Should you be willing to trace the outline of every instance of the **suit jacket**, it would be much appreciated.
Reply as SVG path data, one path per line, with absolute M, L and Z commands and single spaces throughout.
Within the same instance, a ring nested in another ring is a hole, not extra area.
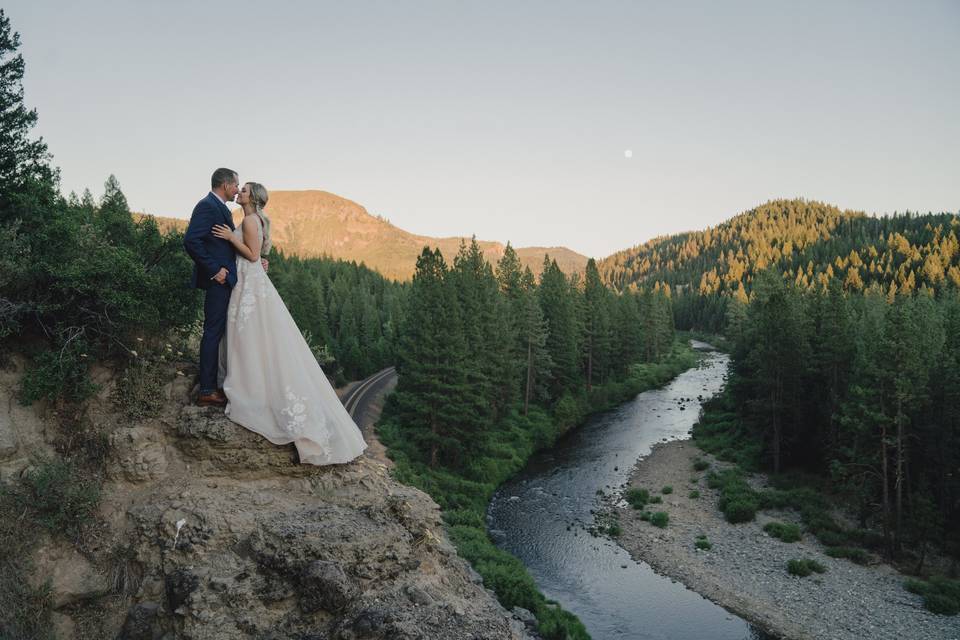
M 193 211 L 184 238 L 184 247 L 194 262 L 194 268 L 191 278 L 191 287 L 206 289 L 213 285 L 221 286 L 211 279 L 225 266 L 228 272 L 226 283 L 231 288 L 237 283 L 236 260 L 236 251 L 229 241 L 215 237 L 212 233 L 213 225 L 224 224 L 235 230 L 230 210 L 212 193 L 198 202 Z

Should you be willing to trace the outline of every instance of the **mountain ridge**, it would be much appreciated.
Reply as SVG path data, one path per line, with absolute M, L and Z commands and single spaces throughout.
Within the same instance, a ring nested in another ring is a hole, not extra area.
M 776 267 L 802 287 L 825 286 L 837 277 L 845 289 L 861 290 L 872 282 L 899 290 L 912 290 L 926 284 L 933 288 L 948 280 L 960 286 L 960 270 L 957 231 L 960 221 L 955 213 L 899 214 L 876 217 L 811 199 L 780 199 L 768 201 L 705 229 L 662 236 L 617 252 L 597 262 L 604 280 L 619 290 L 632 286 L 668 286 L 701 294 L 722 293 L 745 296 L 756 273 L 770 267 Z
M 424 247 L 439 248 L 448 264 L 452 263 L 461 242 L 470 242 L 470 236 L 431 237 L 405 231 L 382 217 L 370 214 L 365 207 L 351 200 L 323 190 L 279 190 L 272 192 L 265 211 L 271 220 L 273 243 L 285 253 L 303 258 L 325 256 L 364 263 L 389 278 L 409 281 L 415 269 L 416 259 Z M 588 258 L 567 247 L 514 247 L 522 264 L 530 267 L 534 274 L 540 273 L 544 256 L 549 255 L 565 273 L 583 273 Z M 497 241 L 477 240 L 486 258 L 494 264 L 504 253 L 506 245 Z M 185 230 L 188 220 L 140 213 L 154 218 L 162 229 Z

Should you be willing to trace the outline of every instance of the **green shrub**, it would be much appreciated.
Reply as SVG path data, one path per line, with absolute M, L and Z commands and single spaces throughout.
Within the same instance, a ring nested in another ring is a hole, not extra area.
M 759 507 L 760 497 L 747 483 L 743 472 L 735 468 L 719 472 L 711 472 L 707 477 L 708 486 L 720 490 L 720 498 L 718 502 L 718 506 L 728 521 L 732 523 L 748 522 L 753 519 Z
M 687 496 L 691 499 L 699 499 L 701 494 L 698 490 L 691 490 Z
M 649 501 L 650 498 L 649 493 L 646 489 L 632 488 L 625 493 L 625 498 L 630 505 L 635 509 L 643 509 Z
M 20 403 L 28 405 L 40 399 L 54 400 L 60 396 L 71 402 L 79 402 L 89 397 L 97 390 L 97 386 L 90 381 L 88 374 L 90 359 L 87 352 L 92 350 L 86 340 L 65 338 L 57 342 L 66 341 L 62 346 L 48 350 L 41 350 L 34 355 L 29 367 L 22 377 L 19 396 Z
M 846 558 L 857 564 L 866 565 L 869 561 L 869 555 L 864 549 L 853 547 L 838 546 L 834 547 L 827 547 L 825 552 L 828 556 L 836 558 Z
M 574 396 L 569 392 L 565 392 L 555 406 L 553 414 L 561 433 L 565 432 L 572 428 L 581 421 L 586 412 L 579 404 Z
M 43 337 L 46 347 L 34 355 L 32 365 L 22 380 L 21 399 L 26 404 L 42 398 L 62 398 L 75 402 L 88 398 L 94 388 L 87 375 L 89 364 L 107 357 L 133 355 L 139 344 L 135 338 L 158 339 L 172 332 L 189 332 L 200 309 L 199 291 L 185 289 L 192 265 L 182 246 L 182 234 L 160 232 L 153 218 L 133 219 L 118 183 L 111 175 L 100 204 L 62 201 L 18 211 L 29 245 L 28 262 L 15 286 L 5 288 L 4 297 L 33 311 L 25 316 L 21 331 Z
M 709 488 L 714 489 L 720 489 L 723 485 L 723 480 L 719 473 L 714 472 L 710 472 L 707 476 L 707 483 Z
M 100 488 L 97 482 L 83 476 L 71 462 L 60 460 L 42 462 L 35 468 L 25 473 L 21 486 L 14 489 L 14 497 L 27 512 L 31 514 L 33 520 L 52 533 L 65 535 L 74 540 L 79 538 L 83 528 L 92 520 L 100 498 Z
M 944 615 L 957 615 L 960 611 L 960 601 L 957 600 L 941 593 L 934 593 L 924 596 L 924 607 L 935 614 Z
M 159 361 L 141 357 L 119 376 L 113 395 L 114 404 L 123 411 L 126 416 L 132 420 L 141 420 L 146 418 L 155 417 L 163 406 L 164 398 L 163 394 L 159 392 L 167 381 L 164 368 Z
M 817 537 L 823 545 L 834 547 L 844 547 L 849 541 L 848 535 L 826 529 L 822 529 L 815 533 Z
M 812 569 L 807 564 L 804 560 L 791 559 L 788 563 L 788 573 L 795 576 L 804 577 L 808 576 L 812 573 Z
M 486 524 L 483 517 L 475 511 L 468 509 L 456 509 L 443 512 L 443 517 L 448 526 L 455 526 L 462 525 L 476 528 L 481 530 L 485 528 Z
M 759 469 L 762 456 L 762 441 L 743 424 L 737 413 L 737 407 L 728 383 L 723 391 L 703 404 L 703 409 L 699 421 L 693 426 L 693 438 L 698 446 L 707 453 L 711 453 L 723 460 L 733 462 L 747 470 L 754 471 Z
M 814 572 L 819 573 L 823 573 L 827 570 L 823 565 L 816 561 L 811 559 L 790 559 L 787 566 L 788 573 L 800 577 L 805 577 Z
M 54 640 L 51 619 L 52 597 L 49 586 L 31 587 L 26 577 L 33 571 L 31 560 L 32 552 L 40 533 L 37 524 L 29 517 L 30 513 L 17 498 L 17 489 L 0 483 L 0 564 L 4 568 L 0 572 L 0 638 L 14 640 Z
M 555 602 L 547 601 L 532 612 L 537 616 L 538 624 L 537 630 L 541 636 L 547 640 L 589 640 L 590 636 L 582 623 L 575 615 L 560 608 Z
M 710 468 L 710 463 L 705 460 L 698 458 L 694 461 L 693 466 L 694 470 L 699 471 L 704 471 Z
M 821 574 L 826 572 L 826 567 L 820 563 L 814 560 L 808 560 L 808 565 L 813 571 L 817 573 L 821 573 Z
M 695 548 L 699 550 L 712 550 L 712 545 L 705 536 L 697 538 L 695 542 Z
M 661 504 L 663 501 L 661 496 L 651 496 L 649 500 L 650 505 L 651 504 Z
M 819 538 L 824 542 L 823 535 L 826 532 L 843 533 L 843 529 L 832 517 L 829 513 L 829 507 L 822 501 L 812 501 L 804 503 L 801 508 L 801 517 L 808 530 Z
M 673 487 L 668 485 L 669 486 L 664 486 L 662 489 L 662 493 L 666 495 L 671 494 L 673 491 Z
M 669 515 L 665 512 L 659 511 L 652 514 L 650 518 L 650 523 L 660 528 L 665 528 L 669 521 Z
M 648 522 L 650 521 L 651 517 L 651 512 L 645 510 L 641 512 L 640 516 L 641 520 Z
M 794 524 L 785 524 L 777 522 L 769 522 L 762 529 L 773 537 L 778 539 L 786 543 L 791 543 L 801 540 L 801 535 L 800 528 Z
M 734 524 L 752 521 L 755 516 L 757 508 L 756 503 L 747 499 L 735 499 L 726 502 L 722 510 L 727 521 Z
M 948 579 L 940 576 L 936 576 L 927 581 L 909 579 L 904 584 L 904 589 L 923 597 L 924 605 L 931 612 L 941 615 L 957 615 L 960 611 L 960 580 L 954 579 Z
M 926 581 L 911 579 L 909 579 L 904 582 L 904 588 L 910 592 L 919 595 L 923 595 L 928 592 L 930 586 Z
M 930 578 L 929 583 L 938 592 L 954 599 L 960 601 L 960 579 L 949 579 L 942 576 L 935 576 Z
M 607 534 L 613 537 L 617 537 L 621 535 L 622 529 L 620 525 L 615 523 L 608 526 L 607 530 Z
M 775 489 L 765 489 L 759 492 L 759 504 L 762 509 L 769 509 L 784 510 L 795 506 L 788 492 Z

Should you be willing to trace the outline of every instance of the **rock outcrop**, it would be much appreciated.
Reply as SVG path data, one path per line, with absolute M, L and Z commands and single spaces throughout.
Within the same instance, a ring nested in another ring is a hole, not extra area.
M 190 406 L 187 377 L 179 376 L 161 392 L 167 400 L 159 417 L 131 424 L 110 409 L 103 393 L 101 407 L 87 418 L 99 421 L 110 444 L 99 515 L 99 538 L 79 551 L 65 539 L 39 547 L 36 580 L 52 582 L 56 628 L 83 637 L 118 638 L 122 640 L 332 639 L 523 639 L 532 637 L 520 617 L 503 609 L 475 572 L 457 554 L 444 533 L 438 506 L 425 493 L 395 482 L 384 465 L 364 455 L 350 464 L 319 467 L 298 464 L 294 446 L 276 446 L 227 420 L 221 410 Z M 0 452 L 8 461 L 28 452 L 18 451 L 19 429 L 0 420 Z

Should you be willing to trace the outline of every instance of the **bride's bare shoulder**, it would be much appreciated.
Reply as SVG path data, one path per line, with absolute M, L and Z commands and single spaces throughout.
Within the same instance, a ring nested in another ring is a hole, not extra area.
M 242 223 L 243 228 L 250 228 L 255 230 L 263 227 L 263 222 L 258 214 L 253 214 L 244 216 Z

